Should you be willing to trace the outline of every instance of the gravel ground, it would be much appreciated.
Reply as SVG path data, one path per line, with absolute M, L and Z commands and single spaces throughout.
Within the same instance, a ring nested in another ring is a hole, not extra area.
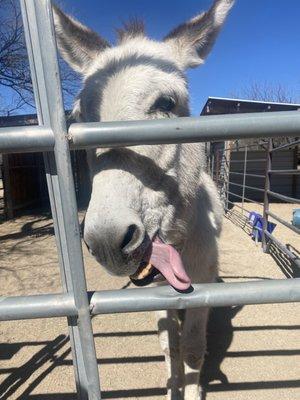
M 209 348 L 202 381 L 206 391 L 206 400 L 277 399 L 300 400 L 299 364 L 300 360 L 300 304 L 280 304 L 219 308 L 212 311 L 208 338 Z M 66 319 L 50 319 L 6 322 L 0 323 L 0 399 L 24 399 L 63 400 L 76 399 Z M 92 319 L 104 399 L 163 399 L 165 390 L 165 368 L 156 333 L 155 314 L 150 312 L 99 316 Z M 2 295 L 17 295 L 60 292 L 61 288 L 52 222 L 45 214 L 27 216 L 3 223 L 0 227 L 0 289 Z M 224 220 L 224 228 L 220 243 L 220 276 L 225 281 L 279 278 L 297 276 L 297 272 L 285 262 L 281 254 L 264 254 L 249 237 L 242 220 L 235 215 L 235 208 Z M 84 249 L 88 290 L 119 289 L 127 284 L 127 279 L 113 278 L 106 275 Z M 298 237 L 289 230 L 278 226 L 274 232 L 276 237 L 293 247 L 294 252 L 300 249 Z M 293 205 L 273 204 L 271 210 L 287 220 L 291 220 Z M 250 204 L 247 209 L 254 209 Z

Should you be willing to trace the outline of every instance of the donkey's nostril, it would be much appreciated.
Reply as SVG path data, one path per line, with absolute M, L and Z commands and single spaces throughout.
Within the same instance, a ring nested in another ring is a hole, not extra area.
M 93 254 L 100 263 L 104 265 L 124 264 L 125 260 L 130 256 L 134 257 L 137 249 L 139 249 L 145 238 L 145 229 L 142 222 L 135 214 L 131 214 L 126 209 L 127 213 L 123 212 L 120 216 L 109 215 L 97 222 L 91 219 L 89 224 L 85 224 L 84 240 L 88 247 L 91 254 Z
M 139 230 L 137 226 L 138 225 L 133 224 L 129 226 L 127 230 L 123 240 L 121 244 L 121 248 L 122 250 L 130 244 L 132 243 L 132 244 L 139 239 Z

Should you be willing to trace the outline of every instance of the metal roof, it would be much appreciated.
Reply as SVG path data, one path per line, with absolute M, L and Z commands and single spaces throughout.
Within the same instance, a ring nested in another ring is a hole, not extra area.
M 214 97 L 209 97 L 200 114 L 201 115 L 207 115 L 230 114 L 242 113 L 261 112 L 290 111 L 295 110 L 300 110 L 300 104 L 258 101 L 253 100 L 237 99 Z
M 23 126 L 34 125 L 38 125 L 37 115 L 35 114 L 25 114 L 21 115 L 5 116 L 0 116 L 0 127 L 6 127 Z M 67 118 L 70 116 L 71 112 L 72 111 L 68 110 L 64 112 Z

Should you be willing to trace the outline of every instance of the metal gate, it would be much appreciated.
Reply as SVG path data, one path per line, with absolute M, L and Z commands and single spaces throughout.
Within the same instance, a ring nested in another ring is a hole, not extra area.
M 217 149 L 210 155 L 209 168 L 210 174 L 217 186 L 219 194 L 223 202 L 226 215 L 238 220 L 244 227 L 247 225 L 256 231 L 254 236 L 261 236 L 262 250 L 267 253 L 273 245 L 278 248 L 297 269 L 297 277 L 300 272 L 300 257 L 289 248 L 267 229 L 270 219 L 284 226 L 300 236 L 300 228 L 295 226 L 270 210 L 270 204 L 274 199 L 283 203 L 300 204 L 300 170 L 298 166 L 298 148 L 300 140 L 296 138 L 280 145 L 274 144 L 272 139 L 260 141 L 256 143 L 240 146 L 239 141 L 225 144 L 224 148 Z M 263 221 L 263 226 L 252 226 L 250 219 L 253 212 L 249 210 L 253 204 L 257 206 Z M 289 163 L 284 163 L 289 167 L 281 168 L 281 161 L 286 157 L 275 157 L 288 152 L 289 156 L 295 154 L 295 160 L 289 160 Z M 284 181 L 277 179 L 284 176 Z
M 300 279 L 262 281 L 239 283 L 215 283 L 194 285 L 192 293 L 179 294 L 170 287 L 135 289 L 124 291 L 106 291 L 87 293 L 75 196 L 69 150 L 75 148 L 128 146 L 140 144 L 158 144 L 220 140 L 255 137 L 299 136 L 300 124 L 300 113 L 296 111 L 282 112 L 270 114 L 246 114 L 240 115 L 129 122 L 73 124 L 67 129 L 63 107 L 55 41 L 55 35 L 50 0 L 21 0 L 22 13 L 40 126 L 32 127 L 0 128 L 0 153 L 43 151 L 49 193 L 55 228 L 55 235 L 60 257 L 60 265 L 64 291 L 58 294 L 0 298 L 0 320 L 10 320 L 66 316 L 68 320 L 78 396 L 82 399 L 97 400 L 101 399 L 100 386 L 91 321 L 91 315 L 110 313 L 190 308 L 194 307 L 273 303 L 300 301 Z

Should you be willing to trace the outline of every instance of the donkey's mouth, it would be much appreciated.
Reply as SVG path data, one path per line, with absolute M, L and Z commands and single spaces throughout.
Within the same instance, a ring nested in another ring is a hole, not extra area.
M 150 284 L 159 273 L 177 290 L 185 290 L 189 288 L 191 284 L 191 281 L 185 270 L 180 254 L 177 251 L 172 245 L 164 243 L 157 236 L 151 244 L 146 253 L 148 254 L 147 261 L 143 260 L 135 274 L 131 275 L 130 278 L 135 285 L 140 286 L 144 286 Z
M 133 283 L 137 286 L 144 286 L 148 285 L 153 282 L 154 278 L 159 274 L 161 274 L 159 272 L 150 262 L 142 261 L 138 269 L 134 274 L 130 275 L 130 278 Z

